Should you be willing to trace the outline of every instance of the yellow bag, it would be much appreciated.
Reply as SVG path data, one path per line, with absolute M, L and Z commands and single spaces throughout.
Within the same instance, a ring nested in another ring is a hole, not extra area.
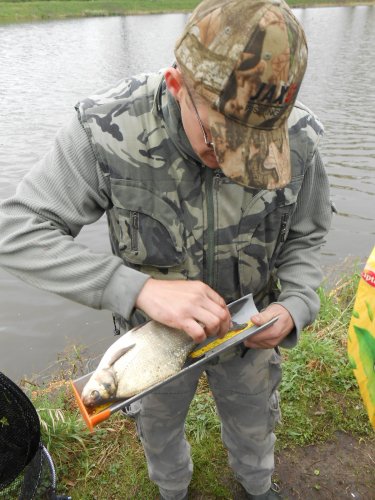
M 349 359 L 353 367 L 355 376 L 357 380 L 362 398 L 368 413 L 371 424 L 375 428 L 375 246 L 370 256 L 361 275 L 351 319 L 349 327 L 348 350 Z

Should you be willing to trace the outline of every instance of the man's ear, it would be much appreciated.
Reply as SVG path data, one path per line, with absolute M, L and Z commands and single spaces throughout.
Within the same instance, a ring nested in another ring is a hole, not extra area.
M 183 86 L 183 82 L 181 74 L 178 68 L 172 67 L 168 67 L 164 73 L 166 84 L 169 91 L 178 102 L 181 98 L 181 94 Z

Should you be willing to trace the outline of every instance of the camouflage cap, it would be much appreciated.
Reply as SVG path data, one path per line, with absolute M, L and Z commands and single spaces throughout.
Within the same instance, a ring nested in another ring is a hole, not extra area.
M 303 29 L 284 0 L 203 0 L 193 12 L 175 48 L 175 56 L 180 69 L 187 80 L 193 82 L 195 92 L 206 100 L 210 106 L 209 115 L 209 124 L 217 158 L 221 168 L 226 175 L 241 184 L 262 189 L 276 189 L 284 186 L 290 181 L 291 171 L 287 119 L 292 109 L 305 72 L 307 61 L 307 46 Z

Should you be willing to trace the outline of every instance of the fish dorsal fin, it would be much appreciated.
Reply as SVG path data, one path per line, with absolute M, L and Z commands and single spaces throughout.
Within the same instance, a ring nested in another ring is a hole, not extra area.
M 134 347 L 135 347 L 135 343 L 130 345 L 125 346 L 122 348 L 113 353 L 109 359 L 108 358 L 107 367 L 109 368 L 119 359 L 125 354 L 129 351 Z

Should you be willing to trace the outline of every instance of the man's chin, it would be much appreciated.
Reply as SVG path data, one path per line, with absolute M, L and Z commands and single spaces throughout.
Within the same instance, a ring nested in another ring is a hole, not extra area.
M 215 154 L 213 151 L 207 151 L 209 152 L 204 152 L 200 157 L 205 166 L 215 169 L 220 167 Z

